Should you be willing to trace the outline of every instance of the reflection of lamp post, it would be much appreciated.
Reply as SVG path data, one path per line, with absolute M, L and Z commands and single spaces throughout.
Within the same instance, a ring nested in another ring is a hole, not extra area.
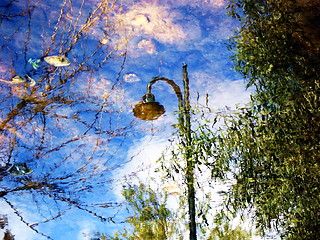
M 189 82 L 187 70 L 187 65 L 183 64 L 183 71 L 184 95 L 183 97 L 179 86 L 173 81 L 166 78 L 160 77 L 153 78 L 149 83 L 147 87 L 147 93 L 142 97 L 143 101 L 138 103 L 133 110 L 135 116 L 143 120 L 154 120 L 161 116 L 165 111 L 163 106 L 156 102 L 154 96 L 151 92 L 152 85 L 158 81 L 164 81 L 171 85 L 175 93 L 178 98 L 179 110 L 179 117 L 178 115 L 179 123 L 179 128 L 181 139 L 181 143 L 183 147 L 183 154 L 186 161 L 186 176 L 188 200 L 188 204 L 190 236 L 190 240 L 197 240 L 196 230 L 195 213 L 196 213 L 195 206 L 194 170 L 195 161 L 192 157 L 192 147 L 191 130 L 190 111 L 189 88 Z

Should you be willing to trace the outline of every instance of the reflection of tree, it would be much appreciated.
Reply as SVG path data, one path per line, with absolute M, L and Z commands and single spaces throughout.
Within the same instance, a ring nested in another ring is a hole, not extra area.
M 181 212 L 185 211 L 185 205 L 175 208 L 174 206 L 177 199 L 169 199 L 169 195 L 175 192 L 167 191 L 171 188 L 168 186 L 164 188 L 164 192 L 154 190 L 150 187 L 141 183 L 138 185 L 128 185 L 123 188 L 122 194 L 125 199 L 126 204 L 129 215 L 125 222 L 126 226 L 121 231 L 117 231 L 113 237 L 100 233 L 96 233 L 94 238 L 90 240 L 102 239 L 122 240 L 155 239 L 153 240 L 185 239 L 185 230 L 182 224 L 183 220 L 179 216 Z M 210 227 L 206 228 L 199 224 L 200 233 L 201 235 L 200 239 L 213 240 L 250 240 L 251 236 L 250 232 L 246 231 L 241 225 L 233 226 L 232 225 L 228 215 L 223 211 L 217 213 L 210 224 Z
M 117 164 L 110 161 L 117 150 L 113 144 L 115 138 L 123 140 L 130 128 L 131 123 L 121 118 L 122 93 L 118 83 L 119 77 L 115 76 L 115 81 L 109 81 L 102 77 L 102 66 L 111 61 L 119 59 L 121 67 L 125 59 L 124 42 L 117 33 L 121 30 L 121 23 L 113 21 L 112 14 L 117 8 L 116 1 L 57 1 L 21 1 L 0 3 L 0 42 L 1 46 L 0 59 L 0 173 L 0 196 L 19 218 L 25 224 L 36 232 L 39 225 L 58 218 L 74 207 L 106 221 L 101 212 L 96 211 L 93 202 L 82 197 L 90 195 L 95 196 L 98 190 L 105 189 L 110 178 L 106 176 Z M 44 62 L 42 56 L 65 55 L 72 63 L 65 67 L 55 67 Z M 34 171 L 30 174 L 14 176 L 7 171 L 16 163 L 24 163 Z M 34 79 L 35 85 L 23 81 L 17 82 L 11 80 L 16 76 L 26 76 L 20 79 Z M 39 215 L 27 218 L 23 214 L 37 210 Z M 32 206 L 24 207 L 20 204 L 22 197 L 24 203 L 32 202 Z
M 123 232 L 117 232 L 114 237 L 110 237 L 110 239 L 118 240 L 123 239 L 153 239 L 158 240 L 169 239 L 174 233 L 176 228 L 174 226 L 176 225 L 173 219 L 173 214 L 167 207 L 167 195 L 160 194 L 155 192 L 151 188 L 144 185 L 145 184 L 139 184 L 141 185 L 127 186 L 123 189 L 122 194 L 125 198 L 128 204 L 128 210 L 132 215 L 125 221 L 132 226 L 133 230 L 131 231 L 125 228 Z
M 320 174 L 319 161 L 319 108 L 319 87 L 320 65 L 319 56 L 320 50 L 319 11 L 320 5 L 319 1 L 235 1 L 230 4 L 231 15 L 240 21 L 241 27 L 236 36 L 232 39 L 231 46 L 234 53 L 235 67 L 248 81 L 248 86 L 255 87 L 255 92 L 251 97 L 251 104 L 235 113 L 225 117 L 225 121 L 228 127 L 227 131 L 222 133 L 218 145 L 220 159 L 230 170 L 236 181 L 229 192 L 228 207 L 236 212 L 248 208 L 252 210 L 257 225 L 262 229 L 265 235 L 271 230 L 277 232 L 282 239 L 318 239 L 320 225 L 319 216 Z

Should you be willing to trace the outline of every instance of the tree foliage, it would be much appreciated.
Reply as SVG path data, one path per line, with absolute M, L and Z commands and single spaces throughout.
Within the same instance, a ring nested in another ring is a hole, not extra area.
M 149 187 L 143 184 L 130 186 L 132 185 L 125 186 L 122 193 L 128 205 L 128 211 L 131 216 L 127 218 L 126 223 L 130 224 L 128 228 L 125 228 L 123 232 L 118 231 L 112 239 L 117 240 L 123 239 L 132 240 L 143 240 L 150 239 L 161 240 L 168 239 L 175 233 L 175 224 L 172 212 L 167 208 L 167 198 L 159 193 L 157 193 Z
M 216 215 L 214 221 L 215 225 L 213 229 L 211 231 L 209 236 L 206 240 L 250 240 L 251 238 L 251 233 L 242 228 L 240 225 L 235 226 L 237 227 L 232 227 L 231 222 L 227 215 L 225 213 L 221 212 L 217 214 Z
M 145 240 L 150 240 L 154 239 L 158 240 L 179 239 L 184 239 L 188 234 L 184 233 L 185 229 L 184 222 L 179 215 L 186 210 L 181 206 L 177 209 L 175 208 L 169 209 L 168 204 L 168 193 L 160 193 L 141 183 L 140 185 L 129 185 L 125 186 L 122 193 L 125 198 L 125 204 L 130 215 L 125 222 L 125 223 L 129 224 L 125 226 L 123 231 L 116 232 L 113 237 L 97 232 L 92 240 L 100 239 L 125 240 L 134 240 L 138 239 Z M 223 212 L 219 212 L 214 217 L 212 223 L 210 223 L 208 229 L 201 224 L 198 225 L 199 229 L 199 239 L 216 240 L 251 240 L 251 233 L 247 231 L 240 225 L 232 226 L 232 222 L 229 217 Z M 205 214 L 199 214 L 196 216 L 206 218 Z
M 320 205 L 319 130 L 320 115 L 319 110 L 320 40 L 319 19 L 319 11 L 320 5 L 318 1 L 280 1 L 270 0 L 264 1 L 240 0 L 230 2 L 229 7 L 231 15 L 239 20 L 241 24 L 239 31 L 231 40 L 230 48 L 234 53 L 234 62 L 237 70 L 241 72 L 248 81 L 248 85 L 255 88 L 250 106 L 240 109 L 237 115 L 225 116 L 225 121 L 228 128 L 219 138 L 220 158 L 224 159 L 232 172 L 236 182 L 231 189 L 229 206 L 233 206 L 235 210 L 251 207 L 254 211 L 257 223 L 263 230 L 272 229 L 277 229 L 285 239 L 317 239 L 320 223 L 320 218 L 318 209 Z

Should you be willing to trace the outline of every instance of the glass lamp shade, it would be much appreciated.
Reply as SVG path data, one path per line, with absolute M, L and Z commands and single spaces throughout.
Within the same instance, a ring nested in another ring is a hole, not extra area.
M 133 110 L 134 114 L 134 116 L 141 119 L 142 120 L 155 120 L 159 118 L 164 112 L 165 114 L 165 110 L 163 106 L 164 105 L 160 105 L 159 102 L 141 102 L 137 104 L 136 104 Z

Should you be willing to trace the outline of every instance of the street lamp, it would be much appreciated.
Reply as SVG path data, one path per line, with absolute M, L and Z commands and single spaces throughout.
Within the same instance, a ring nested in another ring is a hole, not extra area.
M 178 99 L 178 105 L 179 109 L 178 113 L 179 127 L 179 131 L 181 138 L 180 140 L 183 147 L 183 155 L 186 162 L 186 167 L 185 171 L 186 177 L 188 204 L 190 240 L 197 240 L 195 214 L 196 216 L 195 203 L 194 172 L 195 164 L 195 160 L 192 155 L 191 122 L 190 110 L 189 87 L 189 82 L 187 70 L 187 66 L 185 63 L 183 66 L 183 80 L 184 90 L 183 95 L 180 88 L 173 80 L 161 77 L 152 78 L 147 87 L 147 93 L 142 97 L 142 101 L 135 105 L 133 110 L 134 116 L 143 120 L 155 120 L 161 116 L 165 112 L 164 107 L 155 101 L 155 97 L 151 92 L 152 86 L 155 82 L 160 81 L 164 81 L 170 85 L 171 85 Z

